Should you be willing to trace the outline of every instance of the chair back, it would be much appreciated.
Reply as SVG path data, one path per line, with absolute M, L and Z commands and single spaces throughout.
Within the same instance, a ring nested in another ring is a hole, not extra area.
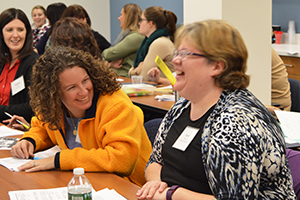
M 153 143 L 155 139 L 157 132 L 162 120 L 162 118 L 154 118 L 156 119 L 152 119 L 144 123 L 144 126 L 148 135 L 150 141 L 153 146 Z
M 288 78 L 288 80 L 290 84 L 291 100 L 291 111 L 298 112 L 300 112 L 300 81 L 296 80 L 297 79 Z

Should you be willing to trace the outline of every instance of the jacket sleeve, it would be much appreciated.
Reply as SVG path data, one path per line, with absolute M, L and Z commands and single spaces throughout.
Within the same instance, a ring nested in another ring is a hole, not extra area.
M 110 61 L 118 60 L 138 51 L 138 49 L 141 43 L 144 38 L 136 32 L 134 33 L 128 34 L 125 38 L 116 45 L 107 49 L 103 51 L 102 55 L 105 60 Z
M 143 80 L 146 81 L 150 81 L 150 79 L 147 74 L 150 69 L 157 67 L 157 65 L 155 62 L 156 56 L 158 55 L 162 60 L 166 62 L 166 60 L 172 60 L 172 58 L 173 52 L 175 48 L 173 44 L 170 45 L 171 40 L 170 42 L 168 39 L 164 38 L 159 38 L 152 42 L 152 43 L 149 48 L 149 50 L 145 58 L 143 63 L 141 75 L 143 76 Z M 169 63 L 166 63 L 166 64 L 172 72 L 173 71 L 174 71 L 173 65 L 170 61 Z M 163 74 L 162 72 L 162 76 L 164 76 Z
M 111 106 L 104 105 L 102 104 L 103 107 L 97 108 L 96 120 L 94 130 L 92 126 L 84 126 L 87 128 L 82 130 L 84 123 L 79 130 L 79 135 L 83 148 L 76 148 L 72 150 L 64 149 L 60 152 L 60 166 L 62 170 L 69 170 L 83 165 L 86 171 L 95 171 L 115 173 L 121 176 L 129 176 L 133 171 L 141 154 L 140 150 L 142 145 L 146 145 L 144 140 L 147 135 L 143 126 L 143 115 L 141 109 L 129 103 L 124 103 L 125 99 L 123 101 L 119 101 Z M 92 143 L 97 141 L 98 148 L 93 148 L 87 149 L 88 143 Z M 96 139 L 87 136 L 92 132 L 95 132 Z M 151 145 L 148 138 L 147 141 L 151 147 Z M 115 101 L 112 98 L 111 101 Z

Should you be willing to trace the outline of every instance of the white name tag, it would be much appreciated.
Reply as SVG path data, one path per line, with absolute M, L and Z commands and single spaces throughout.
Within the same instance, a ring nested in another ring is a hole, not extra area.
M 172 147 L 180 150 L 185 151 L 186 149 L 189 145 L 193 139 L 196 135 L 199 130 L 198 128 L 194 128 L 194 127 L 187 126 L 181 134 L 177 139 L 173 145 Z
M 11 81 L 11 86 L 12 96 L 13 96 L 18 93 L 24 89 L 25 89 L 24 77 L 22 76 L 16 79 L 12 82 Z
M 75 141 L 79 143 L 81 143 L 79 136 L 79 132 L 77 132 Z

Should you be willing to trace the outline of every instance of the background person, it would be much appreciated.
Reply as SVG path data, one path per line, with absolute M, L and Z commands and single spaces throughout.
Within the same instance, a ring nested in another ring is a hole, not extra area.
M 31 16 L 34 22 L 32 25 L 33 42 L 34 46 L 37 45 L 37 44 L 40 39 L 46 32 L 50 27 L 46 19 L 47 19 L 46 15 L 46 11 L 44 7 L 40 5 L 36 5 L 38 6 L 34 6 L 31 13 Z
M 120 22 L 120 26 L 122 29 L 121 33 L 119 34 L 117 38 L 113 43 L 111 47 L 103 51 L 102 55 L 105 60 L 109 62 L 110 67 L 117 72 L 119 76 L 128 77 L 128 71 L 133 65 L 134 60 L 137 52 L 144 38 L 145 37 L 138 32 L 138 23 L 141 16 L 142 12 L 141 8 L 136 4 L 131 3 L 123 6 L 120 17 L 118 19 Z
M 74 4 L 67 7 L 65 11 L 63 13 L 61 17 L 61 19 L 65 18 L 66 17 L 74 17 L 79 19 L 86 23 L 91 27 L 91 20 L 87 12 L 82 6 Z M 101 52 L 102 52 L 109 47 L 110 47 L 110 43 L 99 33 L 98 32 L 91 29 L 95 39 Z
M 141 199 L 171 199 L 175 200 L 194 199 L 295 199 L 291 172 L 287 161 L 284 136 L 278 123 L 261 102 L 246 88 L 249 84 L 249 76 L 245 74 L 247 67 L 247 50 L 243 40 L 237 30 L 227 23 L 221 20 L 207 20 L 201 22 L 197 22 L 183 26 L 176 35 L 175 44 L 176 49 L 173 61 L 177 75 L 174 87 L 182 97 L 173 106 L 162 121 L 153 146 L 153 150 L 145 171 L 145 175 L 147 182 L 137 193 L 137 197 Z M 179 141 L 186 141 L 182 143 L 175 142 L 179 137 L 184 138 Z
M 29 122 L 34 114 L 29 104 L 30 97 L 29 99 L 28 89 L 30 85 L 30 79 L 32 72 L 32 67 L 39 56 L 33 51 L 33 43 L 32 32 L 29 20 L 28 19 L 23 11 L 15 8 L 11 8 L 3 11 L 0 15 L 0 81 L 1 88 L 0 93 L 0 122 L 8 118 L 4 112 L 7 112 L 12 115 L 16 114 L 24 117 Z
M 174 34 L 176 30 L 176 26 L 177 18 L 175 14 L 171 11 L 165 10 L 161 7 L 157 6 L 153 6 L 145 9 L 143 13 L 139 23 L 140 27 L 139 31 L 141 34 L 146 36 L 138 50 L 133 66 L 129 71 L 129 76 L 136 75 L 142 75 L 145 82 L 150 80 L 147 74 L 149 70 L 157 66 L 155 62 L 155 59 L 157 55 L 163 60 L 172 72 L 174 71 L 174 67 L 172 63 L 172 59 L 173 51 L 175 50 L 173 42 L 174 38 Z M 163 73 L 161 75 L 165 77 Z
M 38 54 L 42 55 L 51 45 L 49 37 L 50 37 L 54 26 L 56 22 L 60 19 L 62 14 L 67 7 L 64 3 L 55 3 L 48 5 L 46 12 L 47 18 L 48 18 L 50 27 L 42 37 L 36 46 L 35 45 L 36 50 L 35 50 Z
M 36 151 L 45 150 L 57 144 L 62 150 L 54 156 L 38 160 L 31 161 L 19 167 L 22 171 L 31 172 L 58 168 L 62 170 L 71 170 L 77 167 L 84 167 L 86 171 L 94 171 L 114 173 L 141 186 L 145 181 L 143 174 L 144 168 L 151 152 L 151 145 L 143 125 L 143 114 L 139 107 L 134 105 L 124 92 L 120 89 L 120 85 L 116 79 L 117 75 L 106 67 L 99 59 L 95 59 L 90 53 L 73 49 L 68 47 L 58 46 L 47 50 L 34 66 L 30 94 L 32 107 L 37 116 L 32 119 L 31 128 L 11 150 L 12 155 L 19 158 L 28 158 Z

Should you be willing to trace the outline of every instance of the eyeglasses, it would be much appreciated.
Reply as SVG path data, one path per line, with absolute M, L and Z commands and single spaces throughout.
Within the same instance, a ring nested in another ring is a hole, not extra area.
M 192 55 L 201 57 L 205 57 L 206 59 L 206 55 L 200 54 L 189 52 L 186 51 L 188 50 L 183 49 L 179 50 L 175 50 L 173 53 L 173 59 L 177 57 L 178 55 L 181 60 L 187 59 L 185 58 L 189 55 Z
M 146 20 L 148 19 L 139 18 L 139 22 L 141 22 L 145 20 Z

